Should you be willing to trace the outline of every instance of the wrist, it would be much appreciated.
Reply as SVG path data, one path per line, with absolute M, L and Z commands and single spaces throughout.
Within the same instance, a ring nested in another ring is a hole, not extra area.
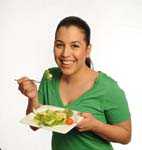
M 31 107 L 36 109 L 37 107 L 38 109 L 39 105 L 37 97 L 33 98 L 29 98 L 28 102 Z

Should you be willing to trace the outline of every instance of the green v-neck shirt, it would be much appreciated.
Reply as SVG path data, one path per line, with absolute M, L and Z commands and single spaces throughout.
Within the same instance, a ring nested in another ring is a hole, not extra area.
M 113 79 L 102 72 L 99 72 L 99 75 L 97 79 L 91 89 L 90 89 L 83 94 L 72 102 L 70 104 L 64 105 L 60 97 L 59 88 L 60 79 L 61 75 L 61 72 L 59 68 L 51 68 L 49 70 L 52 75 L 52 79 L 48 79 L 46 71 L 45 72 L 38 90 L 39 102 L 44 105 L 52 105 L 71 109 L 76 110 L 80 112 L 90 112 L 94 117 L 103 122 L 107 124 L 115 124 L 128 120 L 130 117 L 129 109 L 125 95 L 123 91 Z M 93 132 L 90 131 L 80 132 L 75 128 L 66 134 L 62 134 L 54 132 L 53 131 L 52 142 L 52 150 L 111 150 L 113 149 L 110 143 L 97 135 Z

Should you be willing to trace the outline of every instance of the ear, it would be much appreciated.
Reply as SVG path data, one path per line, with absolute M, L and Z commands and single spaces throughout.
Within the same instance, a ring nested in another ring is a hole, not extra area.
M 89 57 L 91 52 L 91 47 L 92 47 L 90 43 L 87 47 L 87 55 L 85 56 Z

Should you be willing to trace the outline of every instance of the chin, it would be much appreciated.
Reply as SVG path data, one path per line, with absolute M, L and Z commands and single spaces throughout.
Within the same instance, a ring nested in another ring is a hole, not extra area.
M 74 72 L 72 70 L 68 69 L 61 69 L 63 74 L 65 75 L 69 75 L 68 76 L 73 74 Z
M 75 72 L 75 70 L 73 69 L 61 68 L 62 73 L 65 75 L 69 76 L 74 74 Z

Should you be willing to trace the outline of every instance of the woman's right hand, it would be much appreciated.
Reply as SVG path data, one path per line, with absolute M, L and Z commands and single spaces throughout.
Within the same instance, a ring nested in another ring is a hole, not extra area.
M 27 77 L 23 77 L 17 80 L 17 81 L 19 85 L 19 89 L 23 95 L 27 96 L 29 101 L 28 102 L 27 111 L 26 109 L 26 114 L 28 114 L 34 111 L 32 110 L 35 109 L 39 107 L 40 105 L 37 101 L 38 96 L 36 95 L 38 95 L 37 92 L 37 87 L 33 80 L 32 80 Z M 38 128 L 31 126 L 30 126 L 32 130 L 37 130 Z
M 17 80 L 17 81 L 19 85 L 19 89 L 23 95 L 27 96 L 28 98 L 33 100 L 37 98 L 37 87 L 33 80 L 32 80 L 27 77 L 23 77 Z

